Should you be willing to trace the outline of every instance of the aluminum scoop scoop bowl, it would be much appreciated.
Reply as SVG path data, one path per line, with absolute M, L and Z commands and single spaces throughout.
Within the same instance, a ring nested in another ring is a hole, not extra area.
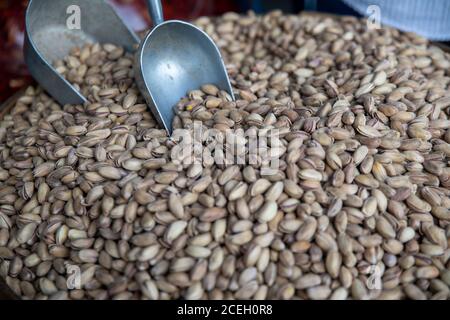
M 111 43 L 122 47 L 131 52 L 139 42 L 139 38 L 123 22 L 110 5 L 103 0 L 30 0 L 26 13 L 26 26 L 24 48 L 25 61 L 32 76 L 53 98 L 61 104 L 83 104 L 87 99 L 54 69 L 52 63 L 67 56 L 73 47 L 80 47 L 88 43 Z M 81 29 L 70 29 L 67 23 L 72 14 L 79 14 L 69 9 L 79 7 Z
M 217 47 L 211 38 L 204 32 L 192 24 L 176 20 L 163 21 L 163 14 L 160 0 L 148 0 L 148 5 L 154 26 L 140 46 L 135 65 L 135 75 L 138 86 L 153 114 L 160 125 L 170 133 L 172 132 L 173 108 L 180 99 L 185 96 L 188 91 L 200 88 L 203 84 L 214 84 L 220 89 L 227 91 L 234 101 L 233 92 L 223 60 Z

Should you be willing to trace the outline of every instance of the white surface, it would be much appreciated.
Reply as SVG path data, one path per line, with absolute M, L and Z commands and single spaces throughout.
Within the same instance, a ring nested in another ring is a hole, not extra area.
M 405 31 L 411 31 L 421 35 L 431 40 L 446 41 L 450 40 L 450 0 L 356 0 L 343 0 L 343 2 L 361 14 L 367 16 L 367 8 L 371 5 L 376 5 L 380 7 L 381 18 L 381 22 Z

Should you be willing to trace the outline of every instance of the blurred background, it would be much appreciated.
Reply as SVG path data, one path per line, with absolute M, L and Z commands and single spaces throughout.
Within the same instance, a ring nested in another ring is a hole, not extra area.
M 280 9 L 286 12 L 297 13 L 301 11 L 316 11 L 328 13 L 361 16 L 370 3 L 377 3 L 381 6 L 388 19 L 390 14 L 393 18 L 382 22 L 410 31 L 415 31 L 426 35 L 442 33 L 446 33 L 441 40 L 448 41 L 447 32 L 450 33 L 450 0 L 301 0 L 162 0 L 166 19 L 179 19 L 190 20 L 203 15 L 213 16 L 222 14 L 228 11 L 243 12 L 251 10 L 259 14 L 275 9 Z M 23 62 L 22 51 L 24 23 L 24 12 L 29 0 L 0 0 L 0 103 L 5 100 L 18 90 L 31 82 Z M 108 0 L 113 5 L 120 15 L 134 30 L 139 31 L 149 27 L 150 21 L 144 0 Z M 442 21 L 438 26 L 434 25 L 431 31 L 427 33 L 430 24 L 436 21 Z M 414 29 L 408 30 L 408 24 L 412 21 L 418 26 Z M 430 16 L 429 12 L 434 12 Z

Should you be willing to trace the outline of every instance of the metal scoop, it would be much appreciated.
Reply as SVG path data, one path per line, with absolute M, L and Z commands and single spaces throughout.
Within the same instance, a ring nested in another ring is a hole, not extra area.
M 26 25 L 24 49 L 25 61 L 32 76 L 51 96 L 61 104 L 83 104 L 87 99 L 80 93 L 51 66 L 54 61 L 65 57 L 73 47 L 80 47 L 87 43 L 112 43 L 123 47 L 129 51 L 133 51 L 133 46 L 139 43 L 139 39 L 124 23 L 109 4 L 102 0 L 30 0 L 26 13 Z M 81 29 L 73 29 L 74 25 L 69 25 L 71 16 L 75 19 L 79 18 L 81 23 Z M 79 17 L 73 16 L 78 14 Z
M 204 32 L 192 24 L 176 20 L 163 21 L 163 13 L 160 0 L 147 0 L 150 13 L 154 26 L 140 46 L 135 65 L 135 75 L 138 86 L 158 123 L 170 133 L 172 132 L 173 107 L 188 91 L 199 88 L 205 84 L 214 84 L 219 88 L 228 92 L 234 100 L 232 89 L 221 54 L 211 38 Z

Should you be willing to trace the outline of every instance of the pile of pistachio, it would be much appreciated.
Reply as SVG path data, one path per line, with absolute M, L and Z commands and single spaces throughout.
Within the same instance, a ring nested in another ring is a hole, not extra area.
M 264 173 L 261 158 L 255 161 L 215 163 L 213 151 L 205 147 L 195 160 L 179 154 L 180 137 L 169 137 L 157 124 L 134 83 L 133 55 L 111 44 L 95 44 L 73 49 L 68 57 L 54 63 L 58 71 L 78 88 L 90 101 L 84 105 L 58 105 L 39 88 L 30 87 L 0 122 L 0 275 L 18 296 L 29 299 L 450 299 L 450 119 L 450 55 L 419 36 L 384 27 L 371 30 L 364 20 L 348 17 L 335 18 L 306 15 L 285 15 L 277 11 L 261 16 L 229 13 L 215 19 L 203 17 L 194 22 L 209 34 L 221 49 L 238 100 L 211 84 L 192 91 L 175 106 L 174 128 L 194 132 L 196 122 L 203 129 L 215 129 L 219 132 L 253 131 L 261 133 L 276 129 L 279 135 L 267 147 L 280 159 L 277 169 Z M 211 142 L 205 135 L 197 142 L 204 147 Z

